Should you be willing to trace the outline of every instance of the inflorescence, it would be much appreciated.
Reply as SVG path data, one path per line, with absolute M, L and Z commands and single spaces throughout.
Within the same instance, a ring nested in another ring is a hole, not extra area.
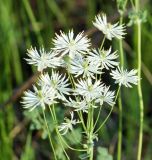
M 91 40 L 82 32 L 77 35 L 74 34 L 73 30 L 70 30 L 68 33 L 60 32 L 60 34 L 56 34 L 55 38 L 52 41 L 54 46 L 47 52 L 42 48 L 39 50 L 31 47 L 27 52 L 28 58 L 25 58 L 27 62 L 37 67 L 37 69 L 41 74 L 37 82 L 37 84 L 33 85 L 33 91 L 29 90 L 25 91 L 22 102 L 24 108 L 26 108 L 32 111 L 38 107 L 42 107 L 43 111 L 47 106 L 51 106 L 59 102 L 63 104 L 66 108 L 70 107 L 72 111 L 70 113 L 71 117 L 70 119 L 66 117 L 64 122 L 62 124 L 58 125 L 58 129 L 61 134 L 64 135 L 71 130 L 73 130 L 73 126 L 81 124 L 83 120 L 82 116 L 78 121 L 74 117 L 74 113 L 89 113 L 91 109 L 95 109 L 105 104 L 111 107 L 115 105 L 116 91 L 110 91 L 110 85 L 107 86 L 102 80 L 102 75 L 107 71 L 111 77 L 114 81 L 114 83 L 118 83 L 120 88 L 122 86 L 128 87 L 132 87 L 132 84 L 138 85 L 137 84 L 139 80 L 137 75 L 137 70 L 133 70 L 129 71 L 123 69 L 119 67 L 118 56 L 117 51 L 111 51 L 113 50 L 111 46 L 107 49 L 104 49 L 103 45 L 98 48 L 91 48 Z M 93 25 L 103 33 L 106 39 L 111 40 L 114 38 L 120 39 L 124 37 L 125 33 L 125 25 L 119 25 L 118 23 L 112 24 L 107 22 L 107 18 L 105 14 L 95 16 L 95 21 L 93 21 Z M 64 72 L 60 73 L 61 69 L 64 69 Z M 90 132 L 86 128 L 86 132 Z M 51 72 L 48 70 L 51 69 Z

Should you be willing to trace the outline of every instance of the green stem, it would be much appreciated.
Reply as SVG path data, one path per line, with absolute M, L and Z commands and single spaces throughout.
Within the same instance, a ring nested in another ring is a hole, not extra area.
M 89 138 L 88 136 L 90 145 L 89 150 L 89 156 L 90 154 L 89 160 L 93 160 L 93 153 L 94 147 L 92 143 L 93 143 L 93 131 L 94 127 L 93 126 L 94 122 L 93 111 L 94 113 L 93 109 L 94 110 L 92 106 L 93 105 L 90 105 L 89 112 L 90 113 L 89 116 L 89 124 L 88 122 L 89 125 L 88 130 L 88 134 Z
M 68 148 L 75 151 L 85 152 L 87 150 L 85 149 L 77 149 L 70 146 L 69 146 L 62 136 L 58 130 L 57 128 L 58 134 L 60 137 L 60 138 L 62 141 L 66 146 Z
M 63 143 L 62 145 L 62 140 L 60 136 L 60 134 L 58 130 L 57 125 L 55 129 L 60 142 L 62 148 L 68 160 L 70 160 L 70 159 L 67 153 L 64 148 Z
M 62 145 L 62 141 L 58 135 L 58 134 L 57 130 L 58 132 L 57 124 L 57 120 L 54 107 L 54 103 L 53 106 L 53 112 L 50 106 L 49 107 L 50 112 L 52 116 L 53 120 L 55 124 L 55 130 L 59 139 L 60 143 L 64 153 L 65 153 L 66 156 L 68 160 L 70 160 L 70 159 L 67 153 L 64 148 L 63 143 Z
M 119 112 L 119 116 L 118 114 L 119 118 L 119 123 L 118 121 L 119 125 L 118 123 L 119 126 L 118 131 L 118 138 L 117 153 L 117 160 L 121 160 L 122 145 L 122 104 L 121 95 L 121 91 L 120 91 L 118 100 Z
M 88 111 L 87 124 L 87 130 L 89 134 L 90 128 L 90 116 L 91 108 L 89 104 L 88 103 L 89 107 Z
M 46 126 L 49 138 L 50 144 L 52 148 L 55 160 L 57 160 L 56 153 L 55 155 L 55 150 L 53 144 L 50 133 L 49 129 L 46 118 L 44 110 L 42 108 L 43 114 L 43 115 Z
M 68 76 L 70 81 L 72 85 L 72 88 L 75 89 L 76 87 L 75 86 L 75 82 L 73 77 L 68 71 Z
M 101 51 L 104 44 L 106 36 L 104 36 L 104 37 L 101 44 L 100 49 Z
M 86 126 L 85 126 L 82 114 L 81 110 L 79 113 L 78 111 L 78 115 L 81 121 L 83 127 L 86 132 L 87 132 Z M 73 89 L 77 88 L 75 86 L 75 82 L 73 77 L 68 71 L 68 76 L 72 85 Z M 75 95 L 76 101 L 78 101 L 78 99 Z
M 118 117 L 119 115 L 118 120 L 118 137 L 117 152 L 117 160 L 121 160 L 122 144 L 122 101 L 121 96 L 122 98 L 121 92 L 121 90 L 119 94 L 118 101 L 119 112 Z M 123 46 L 123 42 L 121 38 L 119 41 L 119 46 L 120 58 L 120 62 L 122 68 L 124 65 L 124 59 Z M 124 24 L 123 23 L 123 14 L 121 14 L 120 19 L 120 25 Z
M 105 119 L 96 131 L 94 132 L 95 134 L 102 128 L 109 118 L 113 110 L 114 104 L 111 108 L 109 113 Z
M 121 38 L 119 41 L 119 45 L 120 59 L 120 63 L 123 68 L 124 65 L 124 59 L 123 46 L 123 42 Z M 124 24 L 123 23 L 123 13 L 120 18 L 120 25 Z
M 85 125 L 82 113 L 82 111 L 78 112 L 78 115 L 81 121 L 84 131 L 87 133 L 87 129 Z
M 53 109 L 54 118 L 56 123 L 57 125 L 57 119 L 55 110 L 54 103 L 52 107 Z
M 141 85 L 141 80 L 140 82 L 141 76 L 141 22 L 138 16 L 137 25 L 137 46 L 138 62 L 138 76 L 139 80 L 138 85 L 138 90 L 139 102 L 140 118 L 139 136 L 138 143 L 138 147 L 137 160 L 141 160 L 142 147 L 143 135 L 143 128 L 144 112 L 144 108 L 143 99 Z M 139 0 L 135 0 L 135 4 L 136 12 L 139 12 L 139 8 L 140 8 L 139 4 Z
M 99 127 L 94 133 L 95 134 L 100 130 L 107 121 L 109 118 L 113 110 L 114 106 L 114 104 L 111 108 L 110 112 L 109 113 L 105 119 Z M 115 98 L 115 102 L 116 102 L 120 89 L 121 86 L 120 85 L 117 91 L 116 97 Z
M 93 160 L 93 146 L 90 153 L 90 157 L 89 160 Z
M 101 110 L 103 105 L 101 105 L 99 110 L 98 113 L 97 118 L 94 125 L 94 130 L 96 126 L 100 116 Z
M 87 150 L 77 149 L 72 147 L 68 145 L 64 139 L 63 138 L 58 129 L 58 125 L 57 127 L 56 125 L 56 130 L 58 136 L 61 141 L 61 144 L 63 142 L 69 149 L 77 151 L 85 151 Z M 52 111 L 53 115 L 52 115 L 54 118 L 56 124 L 57 125 L 57 120 L 54 106 L 53 104 L 53 110 Z M 65 149 L 64 152 L 66 153 Z M 51 111 L 51 108 L 50 109 Z

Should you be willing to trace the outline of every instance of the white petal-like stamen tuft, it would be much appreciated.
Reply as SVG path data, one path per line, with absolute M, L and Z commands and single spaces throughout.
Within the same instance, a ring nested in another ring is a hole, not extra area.
M 134 69 L 130 71 L 127 71 L 127 69 L 125 70 L 124 71 L 122 67 L 120 70 L 119 66 L 117 69 L 112 71 L 110 74 L 111 76 L 112 74 L 112 78 L 115 79 L 115 83 L 119 83 L 119 85 L 123 85 L 127 87 L 130 87 L 131 89 L 132 85 L 130 84 L 134 84 L 137 85 L 139 80 L 138 76 L 135 74 L 137 74 L 137 70 L 134 70 Z
M 64 122 L 58 127 L 60 132 L 61 132 L 62 135 L 65 135 L 70 129 L 72 132 L 73 128 L 73 125 L 75 125 L 80 122 L 75 119 L 74 118 L 74 113 L 72 112 L 70 112 L 71 118 L 72 119 L 64 118 L 65 122 Z
M 25 59 L 27 60 L 26 61 L 30 64 L 34 64 L 32 65 L 37 66 L 38 69 L 36 70 L 40 71 L 44 71 L 42 70 L 48 67 L 54 68 L 58 67 L 62 65 L 61 60 L 58 56 L 57 58 L 58 54 L 59 53 L 51 51 L 47 53 L 44 49 L 45 48 L 41 48 L 39 51 L 39 53 L 36 48 L 33 49 L 32 47 L 26 51 L 29 52 L 26 54 L 30 57 Z
M 69 87 L 70 83 L 69 85 L 68 80 L 64 74 L 64 76 L 58 72 L 56 72 L 52 71 L 51 78 L 48 73 L 44 74 L 44 75 L 42 74 L 39 80 L 39 85 L 41 86 L 45 86 L 45 85 L 49 87 L 52 87 L 55 91 L 56 89 L 57 95 L 57 97 L 60 99 L 65 100 L 65 96 L 63 95 L 69 95 L 71 90 Z
M 112 40 L 112 38 L 116 37 L 118 39 L 124 38 L 122 37 L 127 33 L 123 32 L 125 31 L 125 26 L 123 25 L 119 25 L 118 22 L 114 24 L 108 23 L 107 20 L 106 14 L 103 13 L 102 15 L 97 15 L 95 18 L 95 22 L 94 20 L 93 25 L 101 31 L 102 31 L 104 35 L 105 35 L 107 39 Z
M 39 91 L 38 88 L 35 86 L 33 86 L 33 88 L 34 92 L 29 90 L 24 92 L 24 94 L 23 99 L 21 103 L 22 103 L 24 108 L 30 109 L 30 111 L 34 110 L 35 108 L 39 106 L 43 108 L 44 110 L 46 105 L 50 105 L 57 102 L 55 100 L 56 96 L 56 92 L 52 87 L 42 86 L 42 87 Z
M 63 56 L 67 54 L 71 57 L 69 58 L 73 58 L 76 56 L 74 55 L 81 54 L 86 54 L 89 50 L 90 44 L 91 46 L 90 42 L 90 38 L 89 40 L 86 35 L 85 37 L 83 32 L 79 33 L 74 39 L 74 35 L 73 30 L 72 30 L 68 32 L 68 34 L 63 33 L 65 32 L 62 32 L 62 30 L 60 35 L 56 34 L 56 36 L 53 40 L 54 46 L 53 50 L 57 51 L 57 52 L 61 53 L 62 57 Z
M 103 50 L 97 49 L 98 50 L 94 49 L 90 52 L 89 53 L 88 57 L 86 58 L 91 62 L 98 64 L 96 65 L 101 65 L 102 68 L 106 68 L 108 71 L 110 68 L 114 68 L 114 67 L 119 65 L 119 62 L 116 61 L 117 57 L 118 59 L 118 54 L 117 56 L 116 51 L 112 53 L 111 52 L 111 48 L 110 46 L 109 50 L 107 50 L 101 49 Z
M 103 85 L 99 80 L 94 82 L 94 84 L 92 83 L 93 79 L 89 78 L 86 79 L 88 80 L 82 80 L 82 79 L 77 82 L 79 83 L 76 83 L 76 88 L 74 93 L 77 95 L 79 95 L 83 96 L 86 100 L 88 102 L 93 100 L 98 97 L 98 96 L 103 90 Z
M 109 91 L 109 88 L 111 87 L 106 87 L 105 85 L 101 94 L 99 94 L 99 95 L 95 101 L 96 103 L 100 103 L 100 105 L 103 105 L 104 101 L 105 102 L 111 106 L 113 106 L 115 104 L 114 100 L 115 96 L 115 92 L 113 91 Z

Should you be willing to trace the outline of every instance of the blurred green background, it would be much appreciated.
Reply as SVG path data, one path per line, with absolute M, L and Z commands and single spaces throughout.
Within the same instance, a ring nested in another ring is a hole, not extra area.
M 26 64 L 25 57 L 26 59 L 26 50 L 32 46 L 40 47 L 43 46 L 48 50 L 51 46 L 51 40 L 54 36 L 56 31 L 58 34 L 60 30 L 68 31 L 69 29 L 73 29 L 77 33 L 83 30 L 87 32 L 92 39 L 93 46 L 97 46 L 100 42 L 102 35 L 93 28 L 92 21 L 95 15 L 101 12 L 101 11 L 107 13 L 110 21 L 119 21 L 119 14 L 117 10 L 116 0 L 4 0 L 0 0 L 0 160 L 35 160 L 50 159 L 49 148 L 46 140 L 41 140 L 41 132 L 36 130 L 31 131 L 30 128 L 31 117 L 23 114 L 23 109 L 19 102 L 23 91 L 31 87 L 36 78 L 36 69 Z M 142 24 L 142 87 L 144 99 L 145 112 L 143 150 L 142 156 L 144 160 L 152 160 L 152 73 L 152 4 L 152 0 L 141 0 L 141 6 L 143 10 L 147 10 L 147 21 Z M 137 88 L 135 87 L 132 89 L 123 89 L 123 148 L 122 159 L 127 160 L 132 160 L 136 159 L 139 119 L 139 114 Z M 117 132 L 117 115 L 118 111 L 116 106 L 115 110 L 107 124 L 99 135 L 100 139 L 96 145 L 108 148 L 110 154 L 114 155 L 114 160 L 116 154 Z M 137 68 L 136 43 L 136 30 L 134 26 L 127 27 L 127 34 L 124 40 L 125 62 L 127 68 Z M 124 20 L 127 25 L 129 21 L 128 15 L 131 10 L 130 0 L 128 3 Z M 113 41 L 113 45 L 117 50 L 117 41 Z

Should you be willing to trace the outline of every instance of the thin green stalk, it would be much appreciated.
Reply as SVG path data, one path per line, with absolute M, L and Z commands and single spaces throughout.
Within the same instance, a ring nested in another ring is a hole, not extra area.
M 89 134 L 90 124 L 90 108 L 91 108 L 89 104 L 88 103 L 89 107 L 87 120 L 87 130 Z
M 78 115 L 80 119 L 84 130 L 87 132 L 87 131 L 84 121 L 82 114 L 82 111 L 78 112 Z
M 52 116 L 53 120 L 55 124 L 55 130 L 59 139 L 59 141 L 63 150 L 63 151 L 65 154 L 68 160 L 70 160 L 70 159 L 67 153 L 64 148 L 63 143 L 62 145 L 62 141 L 59 135 L 58 134 L 57 120 L 55 111 L 54 104 L 53 105 L 53 111 L 49 105 L 49 109 Z
M 121 38 L 119 41 L 119 45 L 120 59 L 120 63 L 123 68 L 124 65 L 124 57 L 123 46 L 123 42 Z M 123 23 L 123 15 L 121 15 L 120 20 L 120 25 L 124 24 Z
M 119 115 L 118 119 L 119 117 L 118 124 L 118 138 L 117 153 L 117 160 L 121 160 L 122 146 L 122 97 L 121 92 L 120 90 L 118 101 L 119 114 L 118 117 Z M 124 13 L 128 0 L 125 0 L 121 2 L 119 0 L 118 5 L 118 10 L 120 14 L 120 25 L 124 24 L 123 23 L 123 17 Z M 120 57 L 120 61 L 121 67 L 124 67 L 124 57 L 123 46 L 123 42 L 121 38 L 119 41 L 119 47 Z M 120 5 L 122 2 L 122 6 Z
M 93 116 L 93 106 L 92 108 L 91 104 L 89 104 L 88 116 L 87 123 L 87 128 L 88 132 L 87 136 L 88 134 L 89 146 L 88 150 L 89 156 L 89 160 L 93 160 L 93 150 L 94 148 L 92 144 L 93 138 L 92 140 L 94 127 L 93 126 L 94 122 L 92 121 L 94 121 Z
M 118 113 L 119 118 L 118 127 L 119 125 L 118 130 L 118 138 L 117 153 L 117 160 L 121 160 L 122 145 L 122 103 L 121 96 L 121 92 L 120 90 L 118 101 L 119 111 L 119 115 Z
M 114 104 L 111 108 L 109 113 L 105 119 L 101 124 L 99 127 L 94 133 L 95 134 L 102 128 L 109 118 L 113 110 L 114 106 Z M 115 103 L 116 101 L 121 87 L 120 85 L 117 91 L 117 92 L 115 99 Z
M 75 88 L 75 83 L 74 79 L 70 73 L 68 71 L 68 77 L 72 85 L 72 88 L 75 89 L 76 87 Z
M 56 123 L 54 114 L 50 106 L 49 105 L 49 109 L 54 122 Z
M 87 124 L 87 131 L 89 138 L 89 140 L 93 132 L 93 108 L 91 104 L 89 102 L 88 106 L 89 105 L 88 115 Z
M 98 129 L 94 132 L 95 134 L 102 128 L 109 118 L 113 110 L 114 104 L 111 108 L 109 113 L 105 119 L 101 124 Z
M 119 112 L 118 117 L 119 115 L 118 120 L 118 137 L 117 152 L 117 160 L 121 160 L 122 144 L 122 101 L 121 96 L 122 98 L 121 92 L 121 90 L 119 94 L 118 101 Z M 124 59 L 123 46 L 123 42 L 121 38 L 119 41 L 119 46 L 120 58 L 120 62 L 122 68 L 124 65 Z M 121 14 L 120 19 L 120 25 L 122 25 L 123 21 L 123 14 Z
M 58 133 L 58 136 L 59 134 L 60 138 L 62 141 L 66 146 L 68 148 L 75 151 L 85 152 L 87 150 L 85 149 L 77 149 L 70 146 L 69 146 L 62 136 L 58 130 L 57 129 Z
M 137 160 L 141 160 L 142 147 L 143 135 L 143 126 L 144 112 L 144 108 L 143 99 L 141 85 L 141 80 L 140 82 L 141 76 L 141 22 L 138 16 L 137 25 L 137 47 L 138 63 L 138 76 L 139 80 L 138 87 L 139 105 L 140 115 L 140 121 L 139 134 L 138 145 Z M 135 0 L 135 4 L 136 12 L 139 12 L 140 5 L 138 4 L 140 3 L 139 0 Z
M 69 149 L 77 151 L 87 151 L 85 150 L 77 149 L 70 146 L 69 146 L 63 138 L 59 131 L 57 126 L 56 125 L 56 130 L 57 134 L 59 137 L 59 138 L 61 141 L 62 142 L 66 145 Z M 56 124 L 57 124 L 57 120 L 54 106 L 53 104 L 53 110 L 50 108 L 52 107 L 49 107 L 50 109 L 51 110 L 53 111 L 50 112 L 54 114 L 52 115 L 54 118 Z
M 104 36 L 100 47 L 100 51 L 102 51 L 103 46 L 106 38 L 105 34 Z M 101 75 L 100 73 L 99 79 L 100 81 L 101 77 L 102 73 Z M 97 76 L 96 74 L 96 78 L 97 80 Z
M 83 127 L 86 132 L 87 132 L 87 128 L 86 128 L 83 118 L 81 110 L 79 113 L 78 111 L 78 115 L 81 121 Z M 68 71 L 68 76 L 72 85 L 73 89 L 77 88 L 75 86 L 75 82 L 73 77 Z M 78 99 L 75 95 L 76 101 L 78 100 Z
M 93 127 L 94 121 L 94 115 L 93 117 L 94 113 L 93 115 L 94 111 L 94 109 L 95 108 L 91 107 L 91 123 L 90 121 L 91 125 L 90 123 L 91 129 L 90 127 L 91 136 L 90 134 L 91 138 L 90 141 L 92 141 L 93 134 L 94 126 Z M 92 146 L 91 149 L 90 156 L 90 160 L 93 160 L 94 146 Z
M 139 133 L 139 137 L 138 144 L 139 142 L 138 147 L 138 157 L 137 155 L 138 158 L 136 159 L 141 160 L 142 145 L 143 137 L 143 128 L 144 114 L 144 109 L 143 100 L 142 93 L 141 84 L 139 81 L 138 88 L 138 93 L 140 105 L 140 126 Z M 139 73 L 138 76 L 140 77 Z
M 47 130 L 49 138 L 50 144 L 52 148 L 55 160 L 57 160 L 56 153 L 55 155 L 55 150 L 53 144 L 50 133 L 49 129 L 46 118 L 44 110 L 42 108 L 43 114 L 43 115 L 45 123 Z
M 55 109 L 54 103 L 52 107 L 53 108 L 53 112 L 55 120 L 56 124 L 57 123 L 57 119 Z
M 100 49 L 101 51 L 104 44 L 106 36 L 104 36 L 100 47 Z
M 100 116 L 101 110 L 103 105 L 101 105 L 98 112 L 97 118 L 94 124 L 94 130 L 96 126 Z
M 59 134 L 57 126 L 55 129 L 57 134 L 60 141 L 61 146 L 68 160 L 70 160 L 70 159 L 67 153 L 64 148 L 63 143 L 62 145 L 62 140 Z
M 94 119 L 94 109 L 91 104 L 91 122 L 90 123 L 91 133 L 93 133 L 93 129 Z

